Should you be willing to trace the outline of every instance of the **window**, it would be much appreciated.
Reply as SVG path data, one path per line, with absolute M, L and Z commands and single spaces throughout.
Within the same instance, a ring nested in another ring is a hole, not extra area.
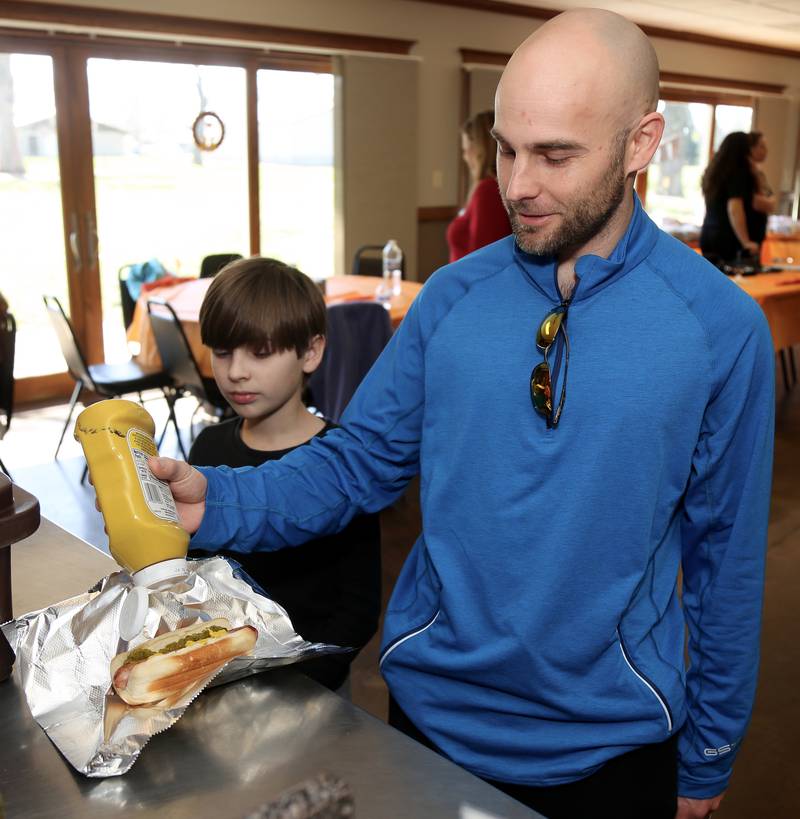
M 660 145 L 646 173 L 645 207 L 649 214 L 662 228 L 669 229 L 684 224 L 700 226 L 704 218 L 705 206 L 701 188 L 701 179 L 711 157 L 726 135 L 735 131 L 751 131 L 754 106 L 749 100 L 739 104 L 711 101 L 670 98 L 659 100 L 658 111 L 665 116 L 665 131 Z
M 261 254 L 277 258 L 296 267 L 316 280 L 332 276 L 334 267 L 334 79 L 332 74 L 266 69 L 257 72 L 259 153 L 260 227 Z
M 203 256 L 214 253 L 269 254 L 297 265 L 315 278 L 332 274 L 334 258 L 334 82 L 330 57 L 290 53 L 269 55 L 224 46 L 123 43 L 104 40 L 76 43 L 69 38 L 26 36 L 5 38 L 0 49 L 0 218 L 0 236 L 4 250 L 18 261 L 1 286 L 19 326 L 15 371 L 20 401 L 52 395 L 73 387 L 40 297 L 44 293 L 58 296 L 71 318 L 84 353 L 90 361 L 119 361 L 128 359 L 118 274 L 122 266 L 157 258 L 169 273 L 197 276 Z M 211 123 L 209 146 L 195 134 L 198 121 Z
M 38 376 L 63 370 L 64 359 L 55 343 L 42 343 L 42 339 L 51 340 L 52 332 L 42 301 L 42 294 L 55 295 L 67 306 L 67 291 L 65 243 L 59 239 L 63 229 L 62 202 L 62 182 L 59 162 L 52 58 L 47 55 L 11 53 L 0 53 L 0 219 L 0 240 L 5 260 L 1 288 L 17 321 L 15 376 Z
M 127 360 L 128 352 L 121 315 L 118 269 L 156 257 L 168 271 L 176 275 L 198 276 L 203 255 L 230 252 L 249 256 L 247 149 L 247 129 L 244 68 L 137 60 L 91 59 L 87 67 L 92 134 L 94 182 L 104 327 L 105 361 Z M 214 111 L 225 125 L 224 137 L 217 151 L 201 152 L 193 141 L 191 124 L 200 111 Z

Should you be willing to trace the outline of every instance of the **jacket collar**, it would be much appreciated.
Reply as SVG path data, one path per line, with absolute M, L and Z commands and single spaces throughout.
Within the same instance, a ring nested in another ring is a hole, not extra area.
M 586 254 L 577 260 L 575 268 L 578 279 L 574 293 L 574 302 L 587 299 L 640 264 L 651 252 L 657 240 L 659 231 L 657 227 L 644 211 L 637 196 L 634 192 L 634 209 L 626 231 L 607 259 L 593 254 Z M 514 258 L 535 287 L 554 302 L 561 302 L 556 280 L 557 264 L 553 256 L 536 256 L 523 251 L 514 243 Z

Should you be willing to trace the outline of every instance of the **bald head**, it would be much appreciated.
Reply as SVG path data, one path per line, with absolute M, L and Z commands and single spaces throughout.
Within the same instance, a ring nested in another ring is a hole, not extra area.
M 609 252 L 623 231 L 633 209 L 633 187 L 636 174 L 650 162 L 663 132 L 663 116 L 656 111 L 659 93 L 659 70 L 654 48 L 640 29 L 620 15 L 597 9 L 582 9 L 562 13 L 539 28 L 516 50 L 504 71 L 496 92 L 494 135 L 498 143 L 498 181 L 519 247 L 534 254 L 557 254 L 561 260 L 587 250 Z
M 654 48 L 641 29 L 620 15 L 600 9 L 577 9 L 562 13 L 541 26 L 518 47 L 508 64 L 501 79 L 499 93 L 507 92 L 513 96 L 533 94 L 544 84 L 575 108 L 582 108 L 593 117 L 616 120 L 621 127 L 656 109 L 659 96 L 659 67 Z

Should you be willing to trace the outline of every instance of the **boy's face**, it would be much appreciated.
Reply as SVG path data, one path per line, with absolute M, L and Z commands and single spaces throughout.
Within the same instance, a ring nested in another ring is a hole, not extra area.
M 294 401 L 300 401 L 304 382 L 304 376 L 314 371 L 320 363 L 324 349 L 324 340 L 320 337 L 310 343 L 308 350 L 299 357 L 294 349 L 267 354 L 245 346 L 238 347 L 231 351 L 212 350 L 211 361 L 215 379 L 223 395 L 238 415 L 247 419 L 259 420 L 274 414 Z

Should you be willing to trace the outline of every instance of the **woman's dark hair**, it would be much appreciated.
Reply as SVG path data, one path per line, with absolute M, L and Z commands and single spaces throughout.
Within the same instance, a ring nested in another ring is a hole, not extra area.
M 759 131 L 752 131 L 747 134 L 748 138 L 749 145 L 751 149 L 756 146 L 763 135 L 763 133 Z
M 461 127 L 461 131 L 475 147 L 480 161 L 478 181 L 489 176 L 496 177 L 496 156 L 497 150 L 496 143 L 490 132 L 494 123 L 494 111 L 486 110 L 475 114 L 465 121 Z
M 231 262 L 215 276 L 206 294 L 200 310 L 201 342 L 212 349 L 229 351 L 241 346 L 273 353 L 294 349 L 299 357 L 305 352 L 313 338 L 326 334 L 326 307 L 321 291 L 311 279 L 297 269 L 271 258 L 254 257 Z
M 722 193 L 732 180 L 738 180 L 748 177 L 753 178 L 753 173 L 749 159 L 751 149 L 761 135 L 756 132 L 748 133 L 737 131 L 729 134 L 724 138 L 717 151 L 712 158 L 703 176 L 701 186 L 706 202 L 712 201 Z M 752 141 L 752 134 L 757 134 L 756 138 Z

